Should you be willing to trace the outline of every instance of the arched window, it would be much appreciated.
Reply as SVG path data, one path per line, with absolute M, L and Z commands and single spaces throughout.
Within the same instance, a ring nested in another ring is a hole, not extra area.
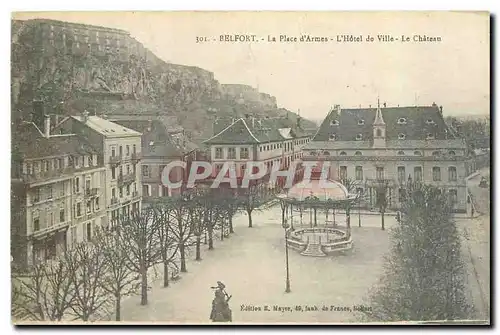
M 340 151 L 340 156 L 345 156 L 348 154 L 344 151 L 342 151 L 341 153 Z
M 435 157 L 440 156 L 440 152 L 438 151 L 433 151 L 432 153 L 432 157 L 433 156 Z
M 330 155 L 329 151 L 323 151 L 323 155 L 328 156 Z
M 365 123 L 366 122 L 362 119 L 361 119 L 359 120 L 358 121 L 358 125 L 364 125 Z
M 402 156 L 405 155 L 404 151 L 398 151 L 397 154 L 398 155 Z
M 356 140 L 359 140 L 357 141 L 362 140 L 363 137 L 362 134 L 357 134 L 356 136 Z
M 333 126 L 339 125 L 339 124 L 338 120 L 332 120 L 331 123 L 332 127 Z
M 447 153 L 451 156 L 455 156 L 456 155 L 455 151 L 452 150 Z
M 336 134 L 330 134 L 329 139 L 332 141 L 336 139 Z
M 377 129 L 376 131 L 376 135 L 377 137 L 381 137 L 382 135 L 382 130 L 381 129 Z
M 310 154 L 312 156 L 316 156 L 316 152 L 315 151 L 311 151 Z
M 399 118 L 398 120 L 398 124 L 406 124 L 407 122 L 406 118 Z
M 406 135 L 404 133 L 401 133 L 398 135 L 398 139 L 403 140 L 405 139 Z
M 355 154 L 355 156 L 360 156 L 363 154 L 359 151 L 356 151 Z
M 420 151 L 416 150 L 418 151 L 414 151 L 414 155 L 417 156 L 422 156 L 422 155 L 421 151 Z

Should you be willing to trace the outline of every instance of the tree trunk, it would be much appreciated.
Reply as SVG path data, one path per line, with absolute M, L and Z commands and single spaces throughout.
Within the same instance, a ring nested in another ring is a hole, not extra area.
M 317 225 L 317 210 L 318 209 L 314 208 L 314 227 L 318 226 Z
M 180 271 L 183 272 L 187 272 L 186 265 L 185 252 L 185 248 L 184 243 L 181 243 L 179 247 L 180 254 L 181 258 L 181 267 Z
M 208 248 L 209 250 L 213 250 L 214 249 L 213 242 L 213 227 L 210 223 L 210 225 L 208 229 L 208 243 L 209 247 Z
M 251 228 L 253 227 L 252 222 L 252 218 L 251 214 L 252 212 L 251 210 L 247 210 L 248 217 L 248 221 L 249 223 L 248 227 Z
M 163 287 L 168 287 L 169 285 L 169 279 L 168 262 L 166 256 L 165 259 L 163 261 L 164 270 Z
M 231 233 L 234 233 L 233 222 L 233 215 L 235 214 L 231 215 L 230 214 L 229 221 L 229 230 L 230 228 L 229 232 Z
M 121 319 L 121 296 L 119 292 L 118 291 L 115 295 L 115 321 L 120 321 Z
M 221 221 L 221 241 L 225 240 L 224 239 L 224 218 L 222 218 Z
M 384 211 L 382 211 L 381 214 L 381 230 L 385 230 Z
M 141 269 L 140 273 L 141 277 L 141 305 L 147 305 L 148 301 L 147 292 L 148 287 L 147 276 L 147 269 L 142 263 L 141 265 Z
M 197 261 L 201 261 L 201 236 L 199 235 L 197 235 L 196 240 L 196 256 L 195 260 Z

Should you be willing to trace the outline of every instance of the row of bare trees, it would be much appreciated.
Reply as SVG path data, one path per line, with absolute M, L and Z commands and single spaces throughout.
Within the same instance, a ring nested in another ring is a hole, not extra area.
M 29 275 L 22 276 L 18 275 L 12 277 L 12 307 L 15 317 L 39 321 L 59 321 L 65 319 L 79 319 L 85 321 L 100 317 L 99 313 L 107 308 L 109 301 L 114 301 L 115 318 L 118 322 L 121 318 L 121 302 L 124 297 L 140 292 L 142 306 L 148 304 L 149 274 L 153 271 L 156 276 L 156 264 L 163 268 L 163 286 L 168 288 L 171 278 L 177 278 L 178 272 L 187 272 L 186 260 L 192 247 L 195 247 L 195 261 L 202 261 L 202 237 L 209 250 L 214 250 L 214 241 L 219 235 L 221 241 L 234 232 L 232 218 L 242 206 L 241 199 L 219 189 L 193 189 L 177 197 L 161 199 L 138 212 L 134 212 L 113 222 L 111 229 L 97 230 L 93 239 L 76 245 L 55 261 L 41 262 L 32 267 Z

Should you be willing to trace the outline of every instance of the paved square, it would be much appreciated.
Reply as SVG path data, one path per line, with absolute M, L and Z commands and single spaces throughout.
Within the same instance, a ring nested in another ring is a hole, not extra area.
M 213 292 L 210 288 L 219 280 L 226 284 L 228 293 L 233 296 L 230 302 L 233 313 L 233 322 L 257 323 L 316 322 L 338 322 L 355 321 L 361 315 L 357 312 L 321 311 L 285 312 L 273 311 L 273 306 L 289 307 L 302 306 L 325 306 L 350 307 L 362 304 L 367 292 L 380 277 L 383 261 L 383 254 L 387 252 L 389 243 L 388 232 L 380 230 L 380 215 L 368 215 L 362 216 L 363 227 L 359 229 L 357 213 L 352 216 L 353 227 L 352 234 L 355 245 L 350 254 L 331 257 L 316 258 L 303 256 L 293 250 L 289 250 L 291 285 L 291 293 L 285 293 L 285 263 L 284 232 L 281 226 L 281 209 L 272 208 L 265 211 L 254 213 L 254 228 L 247 228 L 247 218 L 245 214 L 238 214 L 234 221 L 235 225 L 235 234 L 221 243 L 217 240 L 214 251 L 208 251 L 204 245 L 202 262 L 188 261 L 188 273 L 181 274 L 182 279 L 174 283 L 168 288 L 161 288 L 161 279 L 153 283 L 149 296 L 149 306 L 139 306 L 140 299 L 136 296 L 128 298 L 123 304 L 122 319 L 126 321 L 150 321 L 184 323 L 205 323 L 209 321 Z M 395 224 L 394 216 L 386 216 L 386 228 Z M 263 311 L 265 305 L 269 306 L 270 311 Z M 249 311 L 258 308 L 262 311 Z

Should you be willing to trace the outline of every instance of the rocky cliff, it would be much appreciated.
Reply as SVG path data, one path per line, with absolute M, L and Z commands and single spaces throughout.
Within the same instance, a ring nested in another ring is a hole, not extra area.
M 277 108 L 276 98 L 245 85 L 222 85 L 214 78 L 214 74 L 201 68 L 165 63 L 124 31 L 114 29 L 48 20 L 12 21 L 11 83 L 13 120 L 28 115 L 33 99 L 44 99 L 51 113 L 76 114 L 84 110 L 98 114 L 144 114 L 168 115 L 192 134 L 195 141 L 210 136 L 207 125 L 218 117 L 230 115 L 236 117 L 249 113 L 259 116 L 269 116 L 288 115 L 289 111 Z

